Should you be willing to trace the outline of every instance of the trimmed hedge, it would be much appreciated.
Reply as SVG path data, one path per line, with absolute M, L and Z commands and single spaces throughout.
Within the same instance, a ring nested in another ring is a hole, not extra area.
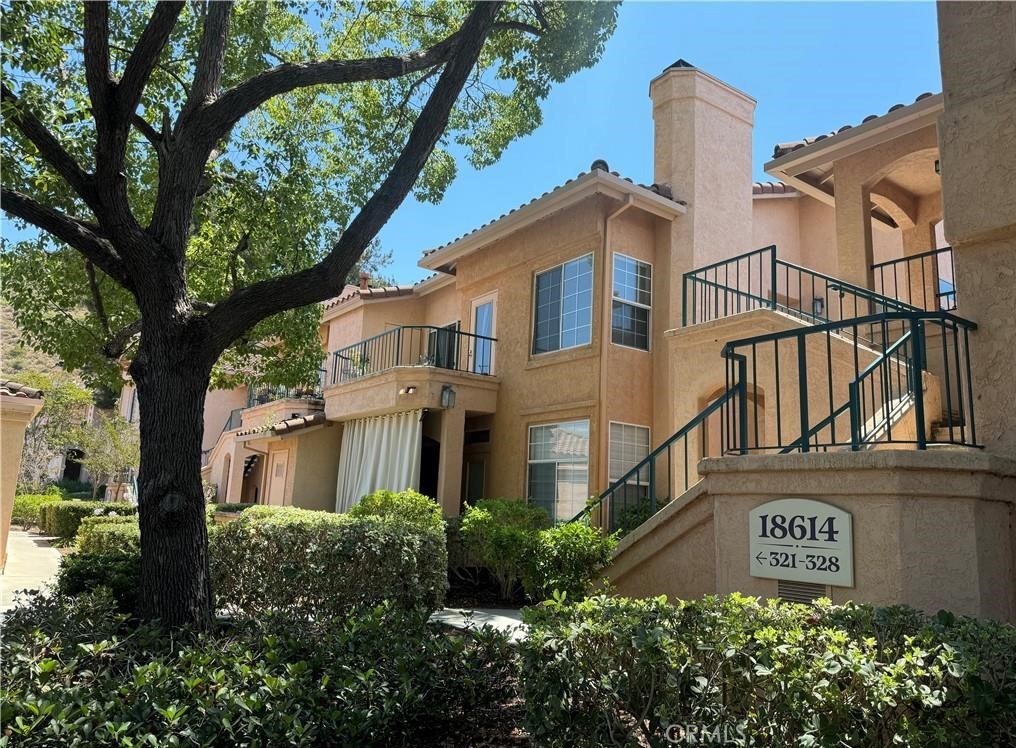
M 302 618 L 328 618 L 347 614 L 354 608 L 390 601 L 401 607 L 435 609 L 441 606 L 447 587 L 447 555 L 444 532 L 394 517 L 360 517 L 289 508 L 258 507 L 245 512 L 235 521 L 217 528 L 210 536 L 210 558 L 213 584 L 219 606 L 243 617 L 255 619 L 271 613 L 281 613 Z
M 6 614 L 1 654 L 5 664 L 3 702 L 4 739 L 21 748 L 159 746 L 307 746 L 468 746 L 477 734 L 501 727 L 501 705 L 512 696 L 516 677 L 510 643 L 504 635 L 487 629 L 465 636 L 447 636 L 439 625 L 428 623 L 426 613 L 381 606 L 319 626 L 270 619 L 206 632 L 170 631 L 128 621 L 114 611 L 107 592 L 76 598 L 41 599 Z
M 556 594 L 561 593 L 572 599 L 581 599 L 589 593 L 599 572 L 608 565 L 617 544 L 616 535 L 606 535 L 600 530 L 581 523 L 565 523 L 537 532 L 534 552 L 523 575 L 523 583 L 527 594 L 534 600 L 548 599 Z
M 140 528 L 136 519 L 132 522 L 130 517 L 111 517 L 106 519 L 126 520 L 87 525 L 83 522 L 77 536 L 77 547 L 79 553 L 115 553 L 140 554 Z M 86 522 L 93 518 L 85 518 Z
M 137 610 L 137 597 L 140 584 L 141 562 L 139 551 L 125 552 L 85 553 L 79 552 L 62 557 L 56 585 L 57 590 L 63 595 L 76 596 L 92 592 L 100 588 L 107 590 L 115 604 L 116 609 L 121 613 L 134 614 Z
M 74 538 L 81 522 L 85 517 L 96 516 L 104 514 L 133 515 L 137 513 L 137 506 L 124 502 L 115 502 L 64 500 L 41 505 L 39 527 L 47 534 L 66 539 Z
M 713 743 L 768 746 L 847 746 L 869 748 L 903 745 L 935 748 L 1016 745 L 1016 627 L 986 620 L 963 619 L 945 614 L 933 617 L 906 608 L 876 609 L 866 606 L 808 606 L 771 601 L 767 603 L 736 595 L 670 604 L 663 598 L 642 600 L 596 597 L 571 606 L 552 602 L 525 612 L 530 634 L 522 645 L 522 667 L 527 728 L 535 745 L 553 747 L 670 745 L 694 729 L 704 744 L 703 729 Z
M 514 599 L 516 589 L 520 584 L 533 557 L 537 546 L 536 532 L 550 525 L 549 517 L 545 510 L 521 500 L 497 499 L 483 499 L 466 509 L 459 527 L 459 534 L 466 552 L 480 561 L 497 578 L 502 600 Z
M 445 528 L 441 507 L 435 500 L 410 489 L 400 492 L 394 492 L 386 490 L 380 490 L 364 496 L 359 503 L 349 509 L 348 514 L 355 517 L 375 516 L 388 517 L 396 517 L 444 532 Z
M 57 492 L 42 494 L 25 494 L 15 495 L 12 512 L 12 523 L 20 524 L 25 529 L 40 525 L 40 510 L 43 505 L 54 503 L 62 500 L 62 495 Z

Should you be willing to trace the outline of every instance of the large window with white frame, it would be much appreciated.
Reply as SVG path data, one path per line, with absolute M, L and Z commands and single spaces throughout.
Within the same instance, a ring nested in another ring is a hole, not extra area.
M 537 274 L 535 278 L 535 307 L 534 314 L 533 353 L 538 354 L 585 345 L 591 343 L 592 314 L 593 255 L 588 254 Z
M 529 426 L 527 493 L 533 503 L 546 509 L 553 521 L 567 520 L 583 509 L 588 498 L 589 420 L 584 419 L 566 422 Z
M 619 253 L 613 253 L 613 269 L 611 331 L 611 340 L 615 344 L 648 351 L 650 344 L 650 317 L 652 297 L 652 268 L 650 264 Z

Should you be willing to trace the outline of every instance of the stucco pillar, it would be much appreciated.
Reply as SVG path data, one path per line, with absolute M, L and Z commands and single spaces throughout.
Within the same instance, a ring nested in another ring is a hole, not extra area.
M 465 410 L 461 408 L 452 408 L 441 411 L 440 442 L 440 458 L 438 474 L 438 500 L 446 517 L 458 516 L 460 508 L 463 459 Z
M 858 175 L 853 174 L 846 163 L 836 163 L 835 168 L 835 209 L 837 265 L 839 279 L 867 288 L 872 288 L 872 268 L 873 260 L 870 192 Z M 845 308 L 844 315 L 849 312 Z
M 673 222 L 671 271 L 677 280 L 689 269 L 752 251 L 752 136 L 755 99 L 680 59 L 650 82 L 650 92 L 653 108 L 654 134 L 654 182 L 671 186 L 674 197 L 687 202 L 687 213 Z M 671 292 L 671 328 L 680 325 L 680 282 L 675 282 Z
M 977 439 L 989 450 L 1016 458 L 1016 367 L 1013 362 L 1016 343 L 1016 123 L 1016 4 L 1001 2 L 939 2 L 938 7 L 939 42 L 945 107 L 939 125 L 945 232 L 954 251 L 957 297 L 963 316 L 975 321 L 979 328 L 970 335 L 972 375 L 975 402 Z
M 0 464 L 0 569 L 4 569 L 7 558 L 7 544 L 12 516 L 14 498 L 22 456 L 25 431 L 28 425 L 43 406 L 43 400 L 38 397 L 28 397 L 9 394 L 6 388 L 0 391 L 0 453 L 2 457 Z

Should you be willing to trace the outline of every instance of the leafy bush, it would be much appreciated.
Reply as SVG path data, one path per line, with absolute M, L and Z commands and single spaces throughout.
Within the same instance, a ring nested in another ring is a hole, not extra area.
M 434 500 L 415 491 L 407 489 L 401 492 L 382 490 L 364 496 L 361 501 L 349 510 L 348 515 L 356 517 L 373 516 L 396 517 L 444 532 L 445 527 L 441 507 Z
M 140 528 L 136 518 L 124 517 L 115 519 L 127 521 L 99 523 L 86 526 L 83 522 L 77 536 L 78 553 L 140 553 Z
M 587 595 L 598 572 L 608 564 L 617 542 L 616 537 L 606 535 L 598 529 L 578 522 L 558 525 L 538 532 L 534 552 L 523 576 L 523 582 L 527 593 L 531 598 L 540 600 L 549 598 L 556 592 L 565 593 L 570 599 L 581 599 Z
M 423 613 L 382 606 L 318 626 L 271 620 L 204 632 L 168 632 L 149 625 L 134 626 L 115 611 L 107 591 L 72 599 L 41 599 L 8 614 L 1 652 L 5 665 L 3 722 L 13 744 L 28 748 L 47 746 L 399 746 L 475 745 L 471 738 L 485 726 L 499 724 L 501 704 L 510 698 L 518 675 L 507 637 L 487 629 L 470 636 L 448 636 Z
M 13 502 L 12 523 L 16 523 L 27 529 L 40 524 L 40 509 L 43 505 L 60 501 L 62 497 L 56 492 L 41 494 L 24 494 L 16 495 Z
M 93 484 L 89 482 L 67 479 L 62 479 L 52 484 L 52 488 L 57 490 L 64 495 L 71 494 L 83 494 L 92 495 L 93 488 Z
M 459 530 L 465 549 L 474 556 L 495 575 L 498 581 L 502 599 L 512 599 L 516 587 L 520 584 L 537 546 L 537 531 L 549 526 L 549 518 L 545 510 L 522 501 L 498 499 L 484 499 L 466 509 Z
M 355 607 L 376 605 L 387 599 L 405 608 L 422 607 L 431 610 L 441 606 L 447 587 L 447 555 L 444 532 L 391 517 L 358 517 L 298 509 L 258 507 L 244 512 L 238 520 L 217 528 L 209 540 L 213 584 L 220 606 L 253 619 L 276 611 L 299 617 L 325 618 L 346 614 Z
M 111 502 L 66 500 L 43 504 L 40 510 L 40 527 L 47 534 L 67 539 L 75 538 L 81 520 L 86 517 L 104 514 L 132 515 L 137 513 L 137 506 L 124 502 Z
M 796 605 L 774 601 L 766 603 L 736 595 L 670 605 L 663 598 L 642 600 L 596 597 L 568 606 L 553 601 L 525 612 L 530 634 L 522 645 L 522 669 L 528 728 L 536 746 L 671 746 L 681 726 L 694 726 L 748 745 L 847 746 L 879 748 L 897 744 L 927 747 L 1012 745 L 1016 732 L 1016 627 L 964 618 L 946 626 L 921 614 L 885 616 L 870 608 Z M 887 629 L 873 622 L 873 615 L 892 622 Z
M 230 513 L 239 513 L 258 505 L 245 503 L 213 503 L 209 502 L 206 506 L 205 510 L 206 514 L 206 522 L 210 527 L 215 521 L 215 515 L 217 512 Z
M 112 596 L 118 610 L 123 613 L 132 614 L 136 612 L 137 597 L 140 581 L 140 551 L 125 552 L 88 553 L 79 552 L 62 557 L 56 587 L 62 595 L 76 596 L 91 592 L 99 588 L 106 588 Z

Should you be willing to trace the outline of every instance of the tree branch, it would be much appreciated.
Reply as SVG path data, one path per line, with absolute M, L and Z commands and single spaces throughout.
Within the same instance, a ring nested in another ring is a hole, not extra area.
M 210 101 L 218 94 L 222 78 L 232 5 L 231 1 L 210 2 L 205 18 L 195 72 L 189 96 L 180 115 L 180 122 L 184 121 L 193 111 Z
M 133 289 L 120 258 L 109 241 L 99 233 L 99 228 L 43 205 L 22 193 L 3 187 L 0 191 L 0 208 L 11 215 L 22 219 L 43 230 L 74 248 L 108 275 L 129 290 Z
M 117 100 L 120 116 L 129 116 L 134 114 L 146 85 L 172 32 L 185 2 L 159 2 L 129 57 L 117 87 Z
M 131 340 L 141 332 L 141 320 L 139 319 L 124 327 L 110 336 L 108 340 L 102 345 L 102 352 L 105 357 L 112 359 L 119 359 L 125 351 Z
M 108 129 L 110 124 L 110 93 L 112 89 L 112 81 L 110 68 L 109 33 L 109 7 L 107 1 L 97 1 L 84 3 L 84 55 L 86 80 L 93 114 L 99 134 Z
M 482 2 L 475 5 L 456 36 L 454 48 L 436 85 L 414 126 L 403 149 L 387 177 L 347 227 L 326 257 L 315 266 L 296 273 L 255 283 L 230 296 L 205 317 L 212 352 L 218 354 L 258 321 L 274 314 L 323 300 L 336 293 L 343 283 L 348 270 L 410 192 L 438 140 L 446 127 L 453 107 L 468 78 L 491 31 L 502 2 Z
M 6 85 L 2 85 L 2 102 L 14 104 L 10 120 L 21 133 L 35 145 L 43 159 L 57 172 L 92 209 L 96 212 L 97 202 L 92 179 L 39 119 L 22 104 L 19 99 Z
M 95 314 L 106 336 L 109 337 L 111 333 L 109 323 L 95 271 L 94 264 L 91 260 L 86 259 L 85 264 L 85 268 L 89 286 L 92 297 Z
M 195 114 L 193 129 L 206 131 L 214 143 L 226 136 L 232 127 L 244 116 L 274 97 L 300 88 L 325 84 L 337 84 L 373 80 L 385 80 L 420 71 L 442 64 L 450 58 L 459 40 L 461 29 L 439 43 L 425 50 L 410 53 L 402 56 L 309 62 L 285 63 L 265 71 L 230 89 Z

